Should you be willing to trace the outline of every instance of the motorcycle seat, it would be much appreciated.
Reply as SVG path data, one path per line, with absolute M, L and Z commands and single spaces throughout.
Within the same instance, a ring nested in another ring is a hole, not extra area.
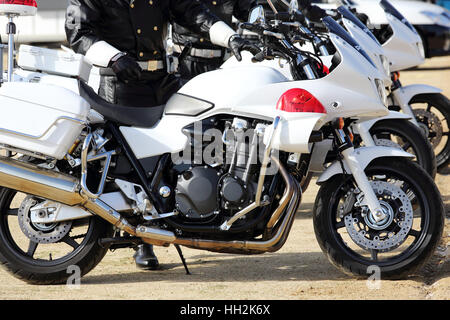
M 82 97 L 90 104 L 91 108 L 100 113 L 105 119 L 121 125 L 146 128 L 153 127 L 161 118 L 165 109 L 165 105 L 146 107 L 135 107 L 119 105 L 110 103 L 102 98 L 88 85 L 84 81 L 79 81 L 79 88 L 80 96 Z

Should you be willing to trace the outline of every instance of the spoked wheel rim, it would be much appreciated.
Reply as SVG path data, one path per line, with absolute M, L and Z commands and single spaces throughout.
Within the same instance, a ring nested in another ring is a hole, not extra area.
M 417 253 L 427 235 L 430 223 L 430 209 L 424 194 L 413 180 L 394 170 L 389 171 L 385 169 L 369 168 L 366 172 L 372 184 L 380 184 L 376 193 L 386 210 L 393 210 L 388 220 L 380 222 L 380 230 L 375 230 L 373 221 L 369 222 L 367 215 L 364 217 L 360 208 L 352 208 L 351 212 L 342 216 L 341 206 L 349 196 L 348 192 L 355 188 L 352 177 L 348 177 L 342 182 L 341 186 L 336 192 L 333 198 L 333 214 L 329 214 L 331 232 L 341 249 L 354 260 L 366 265 L 377 265 L 381 267 L 387 267 L 401 263 L 407 260 Z M 360 232 L 368 232 L 360 237 L 358 243 L 351 236 L 349 226 L 353 222 L 361 226 Z M 379 193 L 385 183 L 393 186 L 392 190 L 397 190 L 397 196 L 390 199 L 389 192 Z M 406 221 L 407 215 L 400 209 L 406 202 L 410 203 L 413 221 Z M 411 223 L 404 238 L 402 234 Z M 408 201 L 400 198 L 404 195 L 408 196 Z M 354 221 L 347 221 L 350 214 Z M 368 241 L 363 240 L 364 235 Z
M 71 234 L 72 230 L 56 243 L 43 243 L 30 240 L 15 223 L 19 224 L 18 219 L 20 203 L 16 203 L 18 198 L 23 198 L 24 194 L 8 189 L 5 196 L 0 204 L 0 237 L 3 242 L 8 248 L 10 253 L 25 263 L 31 265 L 38 267 L 48 267 L 57 266 L 65 263 L 72 259 L 84 249 L 88 243 L 93 230 L 92 218 L 88 218 L 83 221 L 77 221 L 77 234 Z M 42 258 L 48 253 L 48 259 Z

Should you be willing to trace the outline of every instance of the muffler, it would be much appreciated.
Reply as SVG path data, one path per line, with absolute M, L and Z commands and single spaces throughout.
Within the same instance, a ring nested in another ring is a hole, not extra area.
M 4 187 L 51 200 L 65 204 L 70 206 L 79 205 L 86 201 L 79 193 L 78 181 L 73 177 L 38 167 L 32 164 L 5 157 L 0 157 L 0 186 Z
M 5 157 L 0 157 L 0 186 L 60 203 L 70 206 L 79 206 L 97 215 L 117 227 L 135 236 L 136 232 L 135 228 L 131 225 L 117 212 L 105 203 L 99 199 L 91 200 L 80 192 L 80 188 L 78 180 L 74 177 L 46 169 L 40 168 L 35 165 L 21 161 Z

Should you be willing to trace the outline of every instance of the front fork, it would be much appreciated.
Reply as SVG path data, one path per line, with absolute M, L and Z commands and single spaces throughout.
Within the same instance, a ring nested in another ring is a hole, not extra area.
M 419 124 L 415 117 L 412 107 L 409 105 L 409 101 L 406 101 L 402 87 L 402 85 L 399 79 L 399 74 L 397 73 L 393 73 L 392 78 L 393 82 L 391 90 L 390 99 L 394 105 L 398 105 L 404 113 L 410 116 L 411 117 L 410 121 L 417 126 L 419 126 Z
M 358 188 L 363 195 L 360 202 L 360 205 L 367 206 L 369 210 L 369 214 L 371 214 L 376 222 L 382 221 L 386 216 L 374 191 L 362 167 L 355 156 L 355 154 L 358 154 L 358 150 L 354 148 L 353 144 L 348 136 L 343 129 L 335 129 L 335 136 L 339 152 L 342 156 L 342 160 L 347 166 L 355 180 Z

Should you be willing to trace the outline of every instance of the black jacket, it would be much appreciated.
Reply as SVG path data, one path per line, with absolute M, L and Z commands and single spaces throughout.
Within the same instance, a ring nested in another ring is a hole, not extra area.
M 91 45 L 98 41 L 105 41 L 119 50 L 125 52 L 140 61 L 153 60 L 161 60 L 165 55 L 164 42 L 166 35 L 167 22 L 175 22 L 203 34 L 207 38 L 210 27 L 220 19 L 213 14 L 198 0 L 70 0 L 66 18 L 66 33 L 70 45 L 77 53 L 86 54 Z
M 206 6 L 217 16 L 223 21 L 229 25 L 232 25 L 232 18 L 233 16 L 241 21 L 247 21 L 250 10 L 257 5 L 257 0 L 199 0 Z M 188 27 L 184 27 L 177 23 L 173 24 L 173 43 L 185 45 L 188 40 L 197 48 L 213 48 L 218 49 L 211 42 L 200 35 L 192 29 Z

